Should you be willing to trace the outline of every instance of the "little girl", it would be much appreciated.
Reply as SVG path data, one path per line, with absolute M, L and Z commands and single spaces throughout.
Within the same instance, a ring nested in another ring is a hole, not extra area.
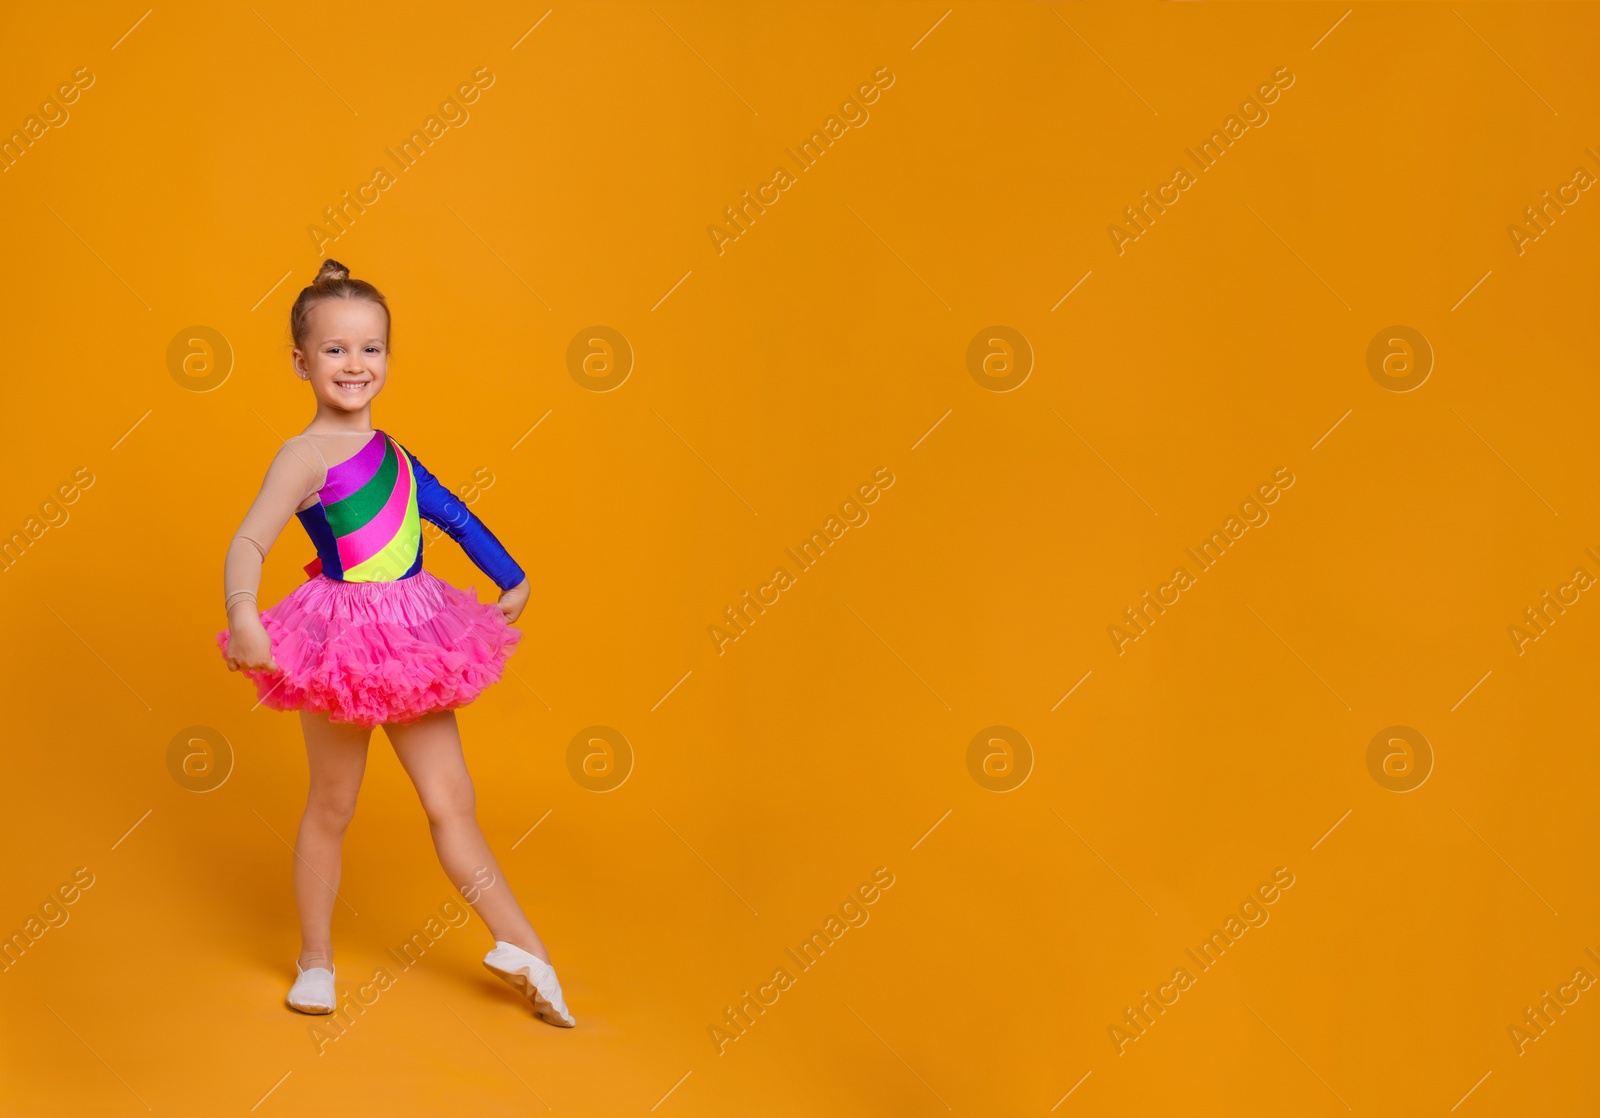
M 316 399 L 316 415 L 303 432 L 282 445 L 226 554 L 224 575 L 229 628 L 215 636 L 228 667 L 253 680 L 262 704 L 299 713 L 309 761 L 309 794 L 297 837 L 293 878 L 303 941 L 288 1005 L 304 1013 L 326 1014 L 337 1008 L 330 924 L 340 876 L 342 837 L 353 814 L 372 728 L 380 724 L 421 798 L 441 864 L 496 939 L 483 964 L 530 1000 L 538 1016 L 554 1025 L 574 1026 L 547 951 L 514 898 L 476 820 L 474 788 L 465 764 L 454 711 L 499 678 L 522 634 L 513 627 L 531 592 L 524 573 L 492 533 L 394 437 L 371 426 L 371 404 L 386 382 L 390 318 L 386 300 L 376 288 L 329 259 L 295 301 L 290 316 L 294 368 Z M 262 561 L 292 514 L 299 518 L 319 556 L 305 568 L 311 577 L 278 603 L 257 613 Z M 444 528 L 503 593 L 491 607 L 424 569 L 420 516 Z

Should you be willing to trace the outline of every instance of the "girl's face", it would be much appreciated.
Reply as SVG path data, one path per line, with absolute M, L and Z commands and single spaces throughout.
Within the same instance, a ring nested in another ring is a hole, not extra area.
M 358 412 L 367 408 L 386 382 L 388 318 L 383 308 L 367 299 L 334 297 L 315 304 L 309 313 L 306 348 L 294 348 L 292 358 L 296 372 L 306 377 L 322 407 L 338 412 Z

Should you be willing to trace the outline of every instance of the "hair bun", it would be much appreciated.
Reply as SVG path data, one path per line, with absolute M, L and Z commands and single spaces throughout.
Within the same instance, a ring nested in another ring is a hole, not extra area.
M 330 258 L 324 261 L 318 273 L 313 282 L 318 283 L 342 281 L 349 278 L 349 269 L 341 263 Z

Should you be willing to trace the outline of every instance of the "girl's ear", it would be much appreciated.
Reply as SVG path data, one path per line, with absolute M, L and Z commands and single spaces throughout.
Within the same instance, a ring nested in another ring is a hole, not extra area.
M 299 348 L 294 348 L 291 353 L 291 363 L 297 375 L 302 379 L 307 379 L 309 374 L 304 355 Z

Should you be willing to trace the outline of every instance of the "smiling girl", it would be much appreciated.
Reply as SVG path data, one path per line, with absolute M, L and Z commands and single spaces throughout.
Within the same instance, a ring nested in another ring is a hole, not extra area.
M 483 964 L 531 1000 L 538 1016 L 554 1025 L 573 1026 L 549 954 L 519 906 L 480 829 L 454 711 L 499 679 L 522 634 L 512 627 L 531 593 L 523 571 L 491 532 L 394 437 L 371 425 L 371 404 L 386 383 L 391 316 L 382 294 L 329 259 L 290 310 L 293 368 L 314 396 L 317 412 L 304 431 L 283 443 L 226 553 L 224 575 L 229 628 L 215 636 L 228 667 L 253 680 L 262 705 L 299 712 L 309 764 L 309 792 L 295 847 L 294 883 L 303 944 L 288 1002 L 303 1013 L 330 1013 L 337 1007 L 330 923 L 340 877 L 342 837 L 353 815 L 372 729 L 380 725 L 421 798 L 441 864 L 496 939 Z M 293 514 L 318 551 L 307 580 L 281 601 L 258 614 L 256 599 L 264 557 Z M 423 569 L 422 517 L 443 528 L 502 592 L 492 607 Z

